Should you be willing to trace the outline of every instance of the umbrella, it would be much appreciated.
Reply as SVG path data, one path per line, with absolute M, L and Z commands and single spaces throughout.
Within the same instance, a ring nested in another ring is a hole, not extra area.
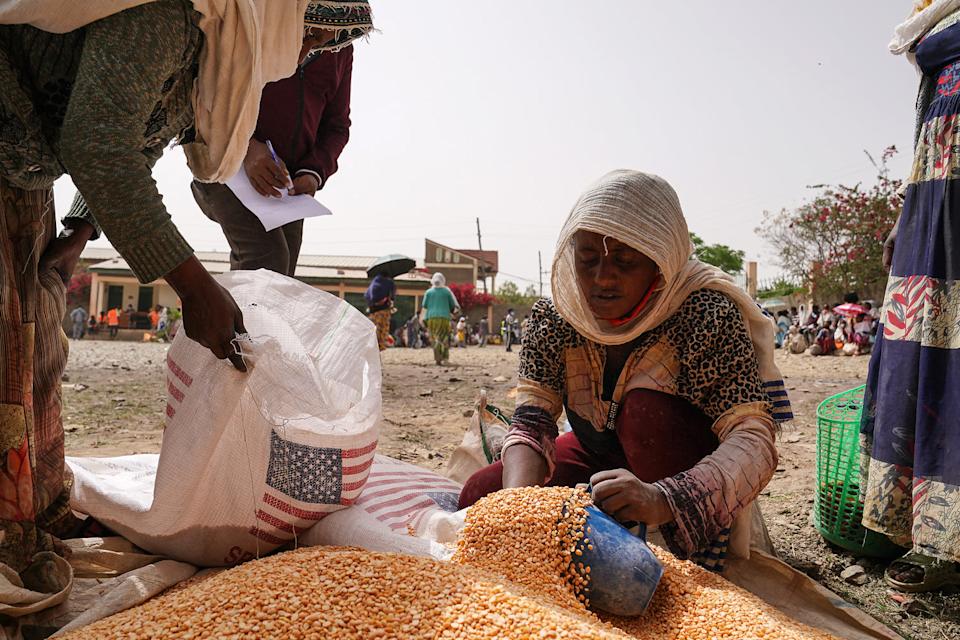
M 847 317 L 855 317 L 859 315 L 868 313 L 867 309 L 859 304 L 851 303 L 845 303 L 834 308 L 833 311 L 838 314 Z
M 367 275 L 371 278 L 381 274 L 392 278 L 406 273 L 416 267 L 416 261 L 406 256 L 398 254 L 391 254 L 378 258 L 367 270 Z

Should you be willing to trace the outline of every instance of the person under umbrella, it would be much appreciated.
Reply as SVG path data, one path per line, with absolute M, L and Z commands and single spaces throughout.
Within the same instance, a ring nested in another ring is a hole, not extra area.
M 390 322 L 393 311 L 394 300 L 396 295 L 396 286 L 392 277 L 379 272 L 374 278 L 364 295 L 368 308 L 368 316 L 376 327 L 378 345 L 381 352 L 388 348 L 388 338 L 390 334 Z

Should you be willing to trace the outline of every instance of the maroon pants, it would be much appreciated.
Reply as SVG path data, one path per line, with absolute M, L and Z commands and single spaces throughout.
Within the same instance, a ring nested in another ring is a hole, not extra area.
M 602 455 L 587 451 L 573 432 L 559 436 L 555 443 L 556 467 L 546 486 L 570 486 L 589 482 L 592 475 L 600 471 L 619 468 L 628 469 L 644 482 L 654 482 L 692 468 L 701 459 L 716 449 L 718 442 L 712 431 L 712 421 L 695 406 L 676 396 L 654 391 L 641 389 L 628 393 L 623 400 L 616 422 L 616 436 L 620 446 Z M 503 463 L 499 461 L 475 473 L 465 484 L 460 496 L 459 508 L 468 507 L 484 496 L 502 489 Z

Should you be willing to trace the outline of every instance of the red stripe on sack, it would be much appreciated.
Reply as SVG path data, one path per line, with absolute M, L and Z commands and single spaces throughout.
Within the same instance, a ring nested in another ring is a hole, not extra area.
M 353 449 L 348 449 L 342 450 L 342 457 L 346 458 L 351 457 L 359 457 L 370 453 L 376 450 L 378 442 L 376 441 L 361 448 Z
M 418 509 L 425 508 L 436 505 L 435 501 L 428 499 L 426 499 L 412 506 L 395 511 L 381 514 L 376 516 L 379 520 L 383 520 L 410 513 Z M 368 513 L 372 513 L 371 509 L 367 508 Z
M 297 527 L 292 524 L 280 519 L 273 515 L 262 510 L 258 510 L 256 515 L 258 520 L 260 520 L 282 531 L 299 535 L 309 529 L 309 527 Z
M 408 529 L 413 526 L 413 522 L 422 514 L 430 511 L 434 509 L 437 505 L 428 505 L 409 512 L 405 512 L 396 517 L 392 517 L 380 516 L 376 518 L 392 528 L 399 528 Z
M 408 502 L 412 500 L 424 498 L 421 491 L 407 491 L 393 498 L 369 501 L 362 495 L 358 502 L 369 512 L 373 512 L 385 508 Z
M 254 526 L 249 530 L 249 534 L 271 544 L 280 545 L 285 544 L 290 540 L 279 538 L 263 530 L 256 526 Z
M 289 533 L 294 533 L 294 527 L 293 525 L 278 518 L 262 510 L 258 510 L 256 514 L 257 519 L 270 525 L 279 530 Z
M 413 480 L 438 483 L 436 484 L 444 483 L 455 486 L 459 488 L 458 484 L 444 477 L 429 473 L 415 473 L 393 472 L 388 473 L 373 471 L 369 475 L 371 485 L 388 484 Z
M 405 480 L 400 480 L 388 482 L 372 482 L 368 480 L 364 491 L 366 495 L 383 495 L 410 487 L 415 488 L 419 488 L 423 491 L 455 492 L 459 494 L 462 488 L 455 483 L 435 484 L 430 483 L 423 485 Z
M 343 483 L 341 489 L 342 492 L 349 492 L 358 490 L 365 487 L 366 479 L 350 483 Z
M 403 489 L 415 490 L 414 489 L 443 491 L 447 490 L 447 486 L 439 486 L 434 484 L 422 483 L 412 483 L 404 485 Z M 402 489 L 385 489 L 377 491 L 368 491 L 364 492 L 363 497 L 365 499 L 372 499 L 381 496 L 390 494 Z M 454 491 L 448 491 L 452 493 Z
M 172 418 L 175 416 L 176 412 L 173 406 L 168 403 L 166 406 L 166 413 L 167 417 Z
M 167 389 L 169 394 L 176 400 L 179 402 L 182 402 L 184 398 L 184 393 L 178 388 L 174 385 L 173 381 L 168 378 L 168 385 Z
M 167 359 L 167 365 L 169 370 L 184 384 L 189 388 L 192 384 L 192 377 L 180 368 L 181 367 L 168 356 Z
M 351 475 L 361 473 L 365 471 L 371 467 L 373 463 L 373 458 L 370 458 L 369 460 L 363 463 L 356 465 L 342 468 L 342 476 Z
M 420 499 L 431 498 L 420 491 L 414 491 L 405 493 L 394 498 L 382 497 L 372 500 L 367 498 L 365 494 L 361 494 L 356 501 L 359 506 L 369 511 L 375 511 L 398 504 L 405 502 Z
M 391 523 L 383 521 L 392 528 L 405 528 L 408 532 L 412 529 L 415 532 L 420 525 L 420 521 L 428 514 L 432 511 L 436 510 L 436 504 L 418 509 L 406 515 L 406 517 Z
M 303 510 L 292 506 L 269 494 L 265 494 L 263 500 L 269 505 L 281 511 L 301 519 L 310 520 L 320 520 L 331 512 L 325 511 L 313 511 Z
M 417 530 L 421 524 L 421 522 L 425 515 L 426 515 L 433 510 L 429 508 L 425 508 L 413 517 L 407 522 L 407 526 Z

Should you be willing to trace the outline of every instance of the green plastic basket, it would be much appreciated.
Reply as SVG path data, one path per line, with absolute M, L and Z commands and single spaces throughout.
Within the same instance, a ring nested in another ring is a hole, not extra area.
M 829 397 L 820 404 L 817 410 L 817 453 L 816 492 L 814 500 L 814 523 L 817 530 L 827 541 L 862 556 L 892 559 L 905 551 L 881 534 L 862 527 L 863 505 L 860 494 L 860 453 L 859 448 L 860 422 L 863 406 L 864 385 Z

